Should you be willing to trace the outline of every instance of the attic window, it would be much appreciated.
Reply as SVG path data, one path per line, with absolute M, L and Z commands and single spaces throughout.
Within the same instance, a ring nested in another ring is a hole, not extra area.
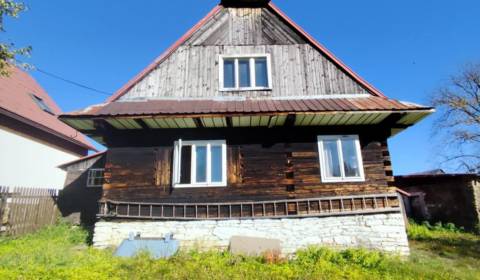
M 263 55 L 253 55 L 231 56 L 220 56 L 220 73 L 219 77 L 220 85 L 220 89 L 225 91 L 238 90 L 260 90 L 271 89 L 270 55 L 265 54 Z
M 51 108 L 45 103 L 43 99 L 39 97 L 34 94 L 30 94 L 32 98 L 37 105 L 38 106 L 44 111 L 50 114 L 55 115 Z

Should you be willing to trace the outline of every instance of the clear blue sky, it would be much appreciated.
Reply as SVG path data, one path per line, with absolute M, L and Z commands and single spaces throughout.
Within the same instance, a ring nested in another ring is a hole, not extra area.
M 392 98 L 420 103 L 426 103 L 431 92 L 443 83 L 465 63 L 480 60 L 480 15 L 480 0 L 405 0 L 399 1 L 371 0 L 362 1 L 346 0 L 325 1 L 313 0 L 276 0 L 276 4 L 286 13 L 360 75 Z M 142 0 L 134 1 L 93 0 L 71 1 L 60 0 L 36 1 L 24 1 L 30 8 L 17 20 L 7 20 L 6 25 L 7 33 L 0 35 L 5 39 L 15 42 L 18 46 L 31 45 L 33 49 L 32 58 L 27 61 L 45 70 L 108 92 L 114 92 L 142 69 L 209 11 L 220 0 L 189 0 L 167 1 Z M 389 140 L 395 174 L 403 174 L 435 168 L 439 162 L 435 158 L 437 141 L 431 138 L 432 117 Z M 103 101 L 105 97 L 51 78 L 34 71 L 32 74 L 57 102 L 64 111 L 70 111 Z

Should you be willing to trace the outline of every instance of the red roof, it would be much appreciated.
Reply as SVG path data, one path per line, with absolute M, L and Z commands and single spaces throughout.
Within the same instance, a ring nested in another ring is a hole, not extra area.
M 10 77 L 0 77 L 0 109 L 9 115 L 33 125 L 38 128 L 54 135 L 60 137 L 86 149 L 92 150 L 96 150 L 88 141 L 85 136 L 62 122 L 57 117 L 63 112 L 50 97 L 42 87 L 29 75 L 16 67 L 10 67 Z M 41 99 L 51 110 L 53 115 L 41 109 L 32 96 L 32 94 Z
M 273 100 L 259 99 L 250 99 L 239 101 L 195 100 L 157 100 L 122 102 L 114 102 L 93 106 L 81 111 L 70 113 L 61 117 L 88 116 L 125 116 L 148 115 L 170 115 L 193 114 L 233 114 L 256 113 L 277 113 L 300 112 L 321 112 L 344 111 L 399 111 L 422 110 L 430 110 L 430 108 L 410 103 L 406 103 L 395 100 L 372 96 L 366 97 L 331 98 L 281 99 Z
M 145 77 L 167 58 L 185 42 L 197 31 L 200 29 L 213 17 L 222 9 L 222 5 L 217 5 L 202 19 L 169 48 L 138 74 L 131 80 L 106 100 L 108 102 L 112 102 L 118 100 L 122 96 L 137 83 Z M 285 14 L 275 5 L 270 2 L 265 6 L 282 19 L 302 36 L 314 47 L 325 55 L 329 59 L 361 85 L 367 89 L 373 96 L 385 97 L 385 95 L 362 78 L 336 57 L 324 46 L 317 41 Z

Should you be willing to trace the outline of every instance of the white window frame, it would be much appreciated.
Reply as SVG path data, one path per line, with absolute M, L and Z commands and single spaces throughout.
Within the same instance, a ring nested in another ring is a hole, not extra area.
M 94 188 L 103 187 L 104 179 L 104 175 L 105 169 L 103 168 L 90 168 L 89 170 L 88 168 L 87 179 L 87 187 L 90 188 Z M 91 184 L 92 179 L 97 179 L 100 178 L 102 179 L 102 184 L 98 185 Z M 93 174 L 97 171 L 102 171 L 103 176 L 101 177 L 96 177 L 92 178 L 92 174 Z
M 360 143 L 358 135 L 321 135 L 317 137 L 320 168 L 322 182 L 330 183 L 339 182 L 364 182 L 365 180 L 362 155 L 361 150 Z M 354 140 L 355 145 L 356 149 L 359 172 L 360 175 L 356 177 L 345 177 L 345 168 L 343 162 L 343 152 L 341 146 L 341 139 Z M 336 140 L 340 166 L 341 177 L 331 177 L 327 176 L 326 167 L 327 162 L 325 157 L 323 145 L 323 141 L 327 140 Z
M 272 88 L 271 60 L 270 54 L 251 54 L 247 55 L 219 55 L 219 73 L 220 91 L 235 91 L 258 90 L 271 90 Z M 255 58 L 266 58 L 267 64 L 267 87 L 257 87 L 256 85 Z M 235 59 L 234 71 L 235 79 L 235 88 L 224 88 L 224 59 Z M 253 86 L 249 87 L 240 87 L 239 64 L 239 59 L 244 59 L 249 58 L 250 77 L 250 81 Z
M 227 157 L 226 140 L 206 140 L 184 141 L 180 140 L 174 142 L 173 178 L 173 188 L 186 188 L 209 187 L 227 187 Z M 207 175 L 206 182 L 202 182 L 198 183 L 194 181 L 196 178 L 196 146 L 207 146 Z M 211 146 L 222 146 L 222 182 L 211 182 Z M 180 184 L 181 166 L 181 151 L 183 146 L 191 146 L 191 168 L 190 172 L 191 184 Z

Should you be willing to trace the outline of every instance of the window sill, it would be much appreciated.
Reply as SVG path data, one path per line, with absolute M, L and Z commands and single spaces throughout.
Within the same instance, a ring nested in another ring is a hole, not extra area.
M 365 182 L 365 178 L 352 178 L 340 179 L 342 178 L 336 179 L 325 179 L 323 178 L 321 179 L 322 183 L 358 183 Z
M 173 188 L 208 188 L 213 187 L 218 188 L 227 187 L 227 185 L 223 183 L 219 183 L 221 184 L 179 184 L 173 185 Z
M 272 88 L 267 88 L 261 87 L 259 88 L 221 88 L 220 91 L 223 92 L 233 92 L 250 91 L 272 91 Z

